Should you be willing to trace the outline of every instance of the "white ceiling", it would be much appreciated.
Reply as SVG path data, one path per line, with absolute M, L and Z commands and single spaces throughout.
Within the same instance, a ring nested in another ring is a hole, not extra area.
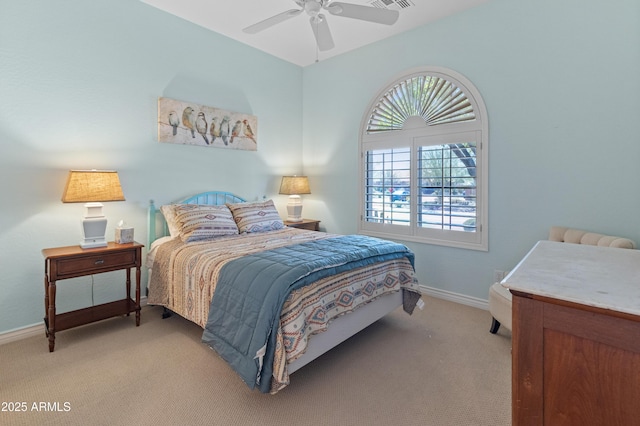
M 248 34 L 241 32 L 243 28 L 287 10 L 299 8 L 293 0 L 141 0 L 142 2 L 280 58 L 303 67 L 328 58 L 392 36 L 422 25 L 485 3 L 489 0 L 376 0 L 379 4 L 393 3 L 387 8 L 399 10 L 400 14 L 398 21 L 392 26 L 378 24 L 332 15 L 324 11 L 335 43 L 334 49 L 318 53 L 308 16 L 304 13 L 256 34 Z M 343 2 L 367 6 L 371 5 L 375 0 L 347 0 Z M 402 8 L 396 5 L 397 1 L 410 5 Z

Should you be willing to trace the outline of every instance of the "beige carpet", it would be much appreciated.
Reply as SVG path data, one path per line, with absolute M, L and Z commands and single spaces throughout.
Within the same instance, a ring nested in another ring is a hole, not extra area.
M 133 317 L 121 317 L 62 332 L 57 335 L 55 353 L 49 353 L 45 336 L 30 338 L 0 346 L 0 424 L 9 425 L 236 425 L 509 425 L 511 408 L 511 341 L 509 332 L 504 330 L 496 335 L 489 334 L 490 318 L 489 312 L 438 299 L 426 298 L 426 309 L 409 316 L 399 309 L 291 376 L 292 383 L 277 395 L 266 395 L 248 389 L 235 374 L 216 354 L 200 341 L 201 329 L 178 316 L 161 321 L 159 307 L 143 307 L 141 325 L 136 329 Z M 7 412 L 9 403 L 26 403 L 26 412 Z

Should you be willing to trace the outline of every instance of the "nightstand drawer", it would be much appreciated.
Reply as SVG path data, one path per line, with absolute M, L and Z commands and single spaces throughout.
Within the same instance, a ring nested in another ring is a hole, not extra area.
M 98 271 L 102 271 L 114 269 L 121 269 L 125 267 L 132 267 L 136 265 L 136 253 L 132 250 L 127 251 L 111 253 L 104 253 L 86 256 L 70 258 L 68 259 L 62 258 L 55 261 L 57 268 L 56 274 L 59 279 L 64 277 L 82 275 L 88 273 L 95 273 Z
M 319 226 L 320 220 L 304 219 L 300 220 L 302 221 L 297 222 L 293 222 L 285 220 L 283 221 L 286 226 L 313 231 L 319 231 Z

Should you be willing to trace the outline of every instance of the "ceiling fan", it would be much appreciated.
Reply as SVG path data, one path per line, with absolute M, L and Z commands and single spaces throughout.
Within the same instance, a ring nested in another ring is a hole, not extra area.
M 320 13 L 323 8 L 333 15 L 340 16 L 388 25 L 394 24 L 397 20 L 399 16 L 399 12 L 395 10 L 390 10 L 373 7 L 357 5 L 349 3 L 337 2 L 329 0 L 293 0 L 301 9 L 291 9 L 244 28 L 243 32 L 250 34 L 254 34 L 294 17 L 305 11 L 310 17 L 311 27 L 320 51 L 330 50 L 335 46 L 333 40 L 325 15 Z

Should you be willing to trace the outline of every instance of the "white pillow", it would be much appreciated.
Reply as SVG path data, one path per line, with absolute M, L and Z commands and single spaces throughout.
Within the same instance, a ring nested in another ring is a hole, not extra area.
M 179 227 L 179 235 L 184 242 L 190 242 L 213 238 L 220 236 L 238 234 L 238 228 L 228 207 L 224 205 L 215 206 L 213 205 L 195 205 L 185 204 L 183 205 L 175 205 L 174 210 L 176 221 Z
M 227 204 L 238 227 L 240 233 L 264 232 L 266 231 L 284 229 L 284 224 L 278 213 L 272 200 L 268 200 L 264 202 Z
M 165 219 L 169 232 L 170 236 L 173 237 L 179 236 L 180 232 L 180 228 L 178 223 L 176 221 L 175 209 L 173 208 L 177 205 L 172 204 L 168 205 L 164 205 L 160 207 L 160 209 Z

